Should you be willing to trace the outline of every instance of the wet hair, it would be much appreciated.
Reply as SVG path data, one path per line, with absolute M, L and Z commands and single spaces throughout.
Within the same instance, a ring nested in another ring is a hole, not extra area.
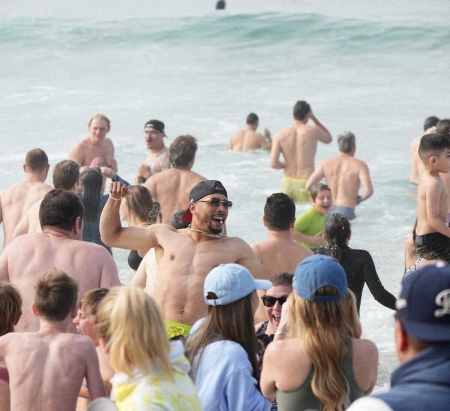
M 172 377 L 173 369 L 169 356 L 169 345 L 162 316 L 154 299 L 140 288 L 130 285 L 123 287 L 113 287 L 99 305 L 96 316 L 96 322 L 98 334 L 104 341 L 109 352 L 109 360 L 115 371 L 124 373 L 130 377 L 134 377 L 137 370 L 145 374 L 155 374 L 162 371 Z
M 247 117 L 246 122 L 247 124 L 251 125 L 255 126 L 254 125 L 258 124 L 259 120 L 258 116 L 254 113 L 250 113 Z
M 181 135 L 175 139 L 169 148 L 170 158 L 170 162 L 174 168 L 182 166 L 187 166 L 194 161 L 195 156 L 197 148 L 196 138 L 190 135 Z
M 436 126 L 439 121 L 439 119 L 438 118 L 434 116 L 431 116 L 427 118 L 424 123 L 424 131 L 425 131 L 434 126 Z
M 37 148 L 31 150 L 27 152 L 25 162 L 26 167 L 27 165 L 27 170 L 33 173 L 39 173 L 45 170 L 45 169 L 49 164 L 47 155 L 44 150 L 40 149 L 41 148 Z
M 355 146 L 355 138 L 354 134 L 348 131 L 344 131 L 338 135 L 338 146 L 340 151 L 346 153 L 350 153 L 353 149 Z
M 80 168 L 79 164 L 74 161 L 70 160 L 63 160 L 55 165 L 52 176 L 54 188 L 62 188 L 70 191 L 79 180 L 79 172 Z
M 34 302 L 37 310 L 40 316 L 51 321 L 63 321 L 69 314 L 72 309 L 77 305 L 78 285 L 74 279 L 61 271 L 54 271 L 54 272 L 43 274 L 38 280 L 35 289 L 35 298 Z
M 257 353 L 258 345 L 254 328 L 254 319 L 252 309 L 252 293 L 230 304 L 214 306 L 208 306 L 208 313 L 205 320 L 200 326 L 194 335 L 188 339 L 186 346 L 186 354 L 191 364 L 198 353 L 199 355 L 198 364 L 202 359 L 203 349 L 212 342 L 225 340 L 234 342 L 240 345 L 246 352 L 252 367 L 254 378 L 259 382 L 259 367 L 257 363 Z M 196 380 L 196 374 L 192 379 Z M 210 297 L 217 297 L 215 294 Z M 235 360 L 230 357 L 230 361 Z
M 10 283 L 4 282 L 0 282 L 0 337 L 10 332 L 14 332 L 14 327 L 22 313 L 22 300 L 21 295 L 19 291 L 16 286 Z
M 161 208 L 159 202 L 153 202 L 150 192 L 144 185 L 130 185 L 127 187 L 129 195 L 125 196 L 125 201 L 129 214 L 134 216 L 142 222 L 156 223 L 159 217 L 160 223 L 162 218 L 160 210 Z
M 84 207 L 79 197 L 75 193 L 59 188 L 61 189 L 53 189 L 46 194 L 41 203 L 39 213 L 39 217 L 41 228 L 44 228 L 45 226 L 56 227 L 67 231 L 71 231 L 77 218 L 80 217 L 80 227 L 81 229 L 84 212 Z
M 450 137 L 450 119 L 442 119 L 444 120 L 440 120 L 436 125 L 436 133 L 447 137 Z
M 93 222 L 97 220 L 99 214 L 99 210 L 101 197 L 101 190 L 103 183 L 103 177 L 99 169 L 88 168 L 81 176 L 82 185 L 78 193 L 82 201 L 85 208 L 85 213 L 84 220 L 87 222 Z
M 283 193 L 275 193 L 267 198 L 264 210 L 264 214 L 267 226 L 268 229 L 278 231 L 288 231 L 290 228 L 295 217 L 295 213 L 296 209 L 294 201 L 287 195 Z
M 295 291 L 291 295 L 288 302 L 290 328 L 289 335 L 294 338 L 299 338 L 301 347 L 307 355 L 313 366 L 314 371 L 311 383 L 311 388 L 314 394 L 324 405 L 322 409 L 342 411 L 344 400 L 349 389 L 348 383 L 345 378 L 342 365 L 345 357 L 350 351 L 352 337 L 359 338 L 358 326 L 354 322 L 359 323 L 359 318 L 355 317 L 356 307 L 356 299 L 349 297 L 350 290 L 347 290 L 347 295 L 339 300 L 330 302 L 312 302 L 299 297 Z M 335 295 L 338 291 L 332 287 L 322 287 L 315 293 L 319 295 Z
M 100 303 L 105 297 L 108 293 L 110 289 L 104 288 L 96 288 L 90 290 L 85 293 L 78 304 L 78 308 L 80 309 L 84 306 L 90 307 L 91 313 L 95 316 L 98 309 Z
M 102 114 L 96 114 L 89 120 L 88 125 L 90 127 L 92 122 L 96 119 L 105 121 L 109 130 L 110 126 L 111 128 L 111 123 L 109 119 L 109 118 Z
M 307 115 L 309 114 L 310 110 L 310 106 L 307 102 L 302 100 L 303 101 L 296 101 L 298 102 L 294 105 L 293 112 L 294 119 L 299 120 L 304 120 Z
M 182 218 L 186 210 L 180 210 L 173 215 L 170 222 L 171 226 L 175 228 L 176 229 L 183 229 L 188 227 L 189 225 L 190 224 L 182 220 Z
M 270 282 L 271 281 L 273 286 L 280 286 L 284 285 L 286 286 L 293 287 L 293 280 L 294 274 L 285 272 L 281 272 L 274 275 L 270 278 Z
M 446 136 L 438 134 L 427 134 L 421 138 L 418 152 L 421 159 L 424 164 L 433 156 L 439 157 L 446 148 L 450 148 L 450 139 Z
M 330 191 L 331 194 L 331 190 L 328 185 L 322 183 L 318 183 L 318 184 L 312 186 L 310 190 L 312 200 L 315 201 L 320 191 Z
M 328 245 L 330 252 L 330 256 L 341 262 L 342 256 L 342 248 L 346 246 L 349 237 L 351 233 L 351 226 L 349 221 L 346 217 L 338 213 L 328 215 L 324 225 L 324 235 L 327 237 Z

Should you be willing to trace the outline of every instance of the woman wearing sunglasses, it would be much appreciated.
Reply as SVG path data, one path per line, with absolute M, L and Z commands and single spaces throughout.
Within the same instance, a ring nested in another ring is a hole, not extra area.
M 257 339 L 263 343 L 265 347 L 272 341 L 280 323 L 282 306 L 286 301 L 293 290 L 292 286 L 293 278 L 293 274 L 283 272 L 274 275 L 270 279 L 272 287 L 266 291 L 265 295 L 261 297 L 263 302 L 267 320 L 256 325 L 256 333 Z
M 294 290 L 283 309 L 281 322 L 274 340 L 266 349 L 261 378 L 261 390 L 268 399 L 277 399 L 279 411 L 298 411 L 310 409 L 326 411 L 343 411 L 356 399 L 371 392 L 376 382 L 378 363 L 378 350 L 373 342 L 359 338 L 361 334 L 354 296 L 348 288 L 344 270 L 334 258 L 320 255 L 314 255 L 303 260 L 297 267 L 293 284 Z

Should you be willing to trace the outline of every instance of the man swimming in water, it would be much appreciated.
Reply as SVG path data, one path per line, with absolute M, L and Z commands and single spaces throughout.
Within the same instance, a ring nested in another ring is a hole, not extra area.
M 282 184 L 280 191 L 289 195 L 296 203 L 308 203 L 310 199 L 309 191 L 305 189 L 306 182 L 314 170 L 314 161 L 318 142 L 329 144 L 332 140 L 332 136 L 323 124 L 316 118 L 311 109 L 309 104 L 305 101 L 298 101 L 293 108 L 294 124 L 278 132 L 273 139 L 270 163 L 271 167 L 277 169 L 284 169 Z M 283 154 L 284 162 L 279 161 L 280 154 Z M 311 126 L 307 125 L 310 119 L 315 124 Z

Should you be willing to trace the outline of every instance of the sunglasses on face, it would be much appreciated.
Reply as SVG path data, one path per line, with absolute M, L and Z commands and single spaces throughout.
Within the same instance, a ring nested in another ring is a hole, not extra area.
M 196 202 L 201 202 L 210 203 L 210 205 L 214 207 L 219 207 L 221 203 L 225 209 L 231 208 L 233 204 L 231 201 L 227 200 L 222 200 L 219 198 L 211 198 L 207 200 L 199 200 Z
M 261 298 L 263 302 L 264 306 L 268 307 L 272 307 L 276 304 L 277 300 L 281 306 L 282 305 L 287 301 L 288 297 L 289 296 L 285 296 L 277 298 L 265 295 L 261 297 Z

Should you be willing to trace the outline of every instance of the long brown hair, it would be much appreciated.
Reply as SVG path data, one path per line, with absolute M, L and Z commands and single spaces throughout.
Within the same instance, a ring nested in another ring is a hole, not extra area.
M 290 336 L 294 338 L 299 338 L 301 346 L 310 360 L 314 368 L 314 373 L 311 384 L 312 392 L 323 404 L 322 411 L 342 411 L 344 402 L 349 394 L 349 386 L 343 372 L 344 357 L 350 352 L 353 337 L 359 337 L 361 329 L 356 314 L 356 301 L 347 289 L 347 296 L 337 301 L 329 302 L 311 302 L 300 297 L 294 292 L 289 299 L 289 317 L 291 321 Z M 332 287 L 324 287 L 317 290 L 317 295 L 336 295 L 336 289 Z
M 257 361 L 257 342 L 256 335 L 254 331 L 254 323 L 252 307 L 252 292 L 250 294 L 230 304 L 217 306 L 208 306 L 208 315 L 197 331 L 188 341 L 186 345 L 186 354 L 188 358 L 192 363 L 196 355 L 200 355 L 198 362 L 200 364 L 203 349 L 209 344 L 221 340 L 228 340 L 240 344 L 247 353 L 248 357 L 253 369 L 253 375 L 258 382 L 259 380 L 259 367 Z
M 143 222 L 148 222 L 153 224 L 157 222 L 158 216 L 160 223 L 162 218 L 160 211 L 160 204 L 153 201 L 149 191 L 145 186 L 139 185 L 131 185 L 127 187 L 130 194 L 125 197 L 126 204 L 128 208 L 131 220 L 131 215 L 135 216 L 138 219 Z

